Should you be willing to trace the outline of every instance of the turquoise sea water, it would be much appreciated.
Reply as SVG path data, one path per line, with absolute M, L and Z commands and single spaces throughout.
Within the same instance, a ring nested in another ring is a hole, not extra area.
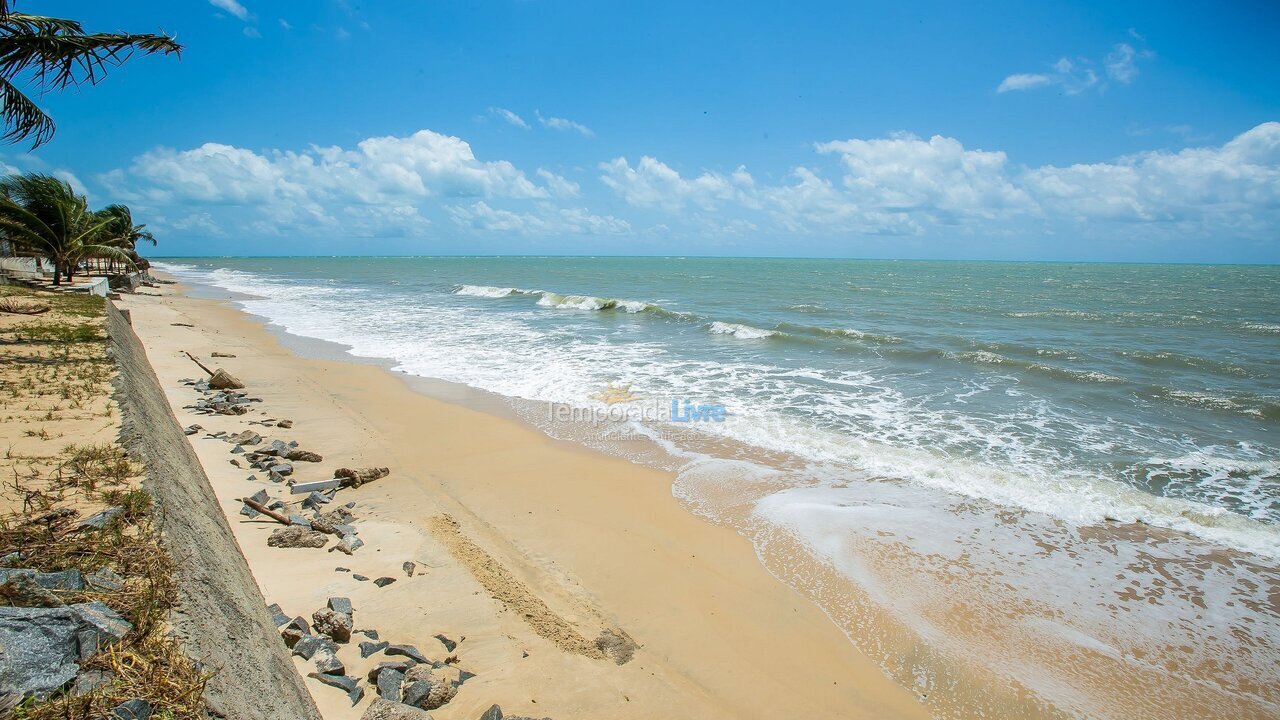
M 403 372 L 461 383 L 519 400 L 599 409 L 602 388 L 622 388 L 663 408 L 671 399 L 726 407 L 724 422 L 683 423 L 674 434 L 670 417 L 640 417 L 627 429 L 661 446 L 680 477 L 674 490 L 694 510 L 725 521 L 732 507 L 750 506 L 741 527 L 763 553 L 780 532 L 869 592 L 919 600 L 894 603 L 907 626 L 929 619 L 929 586 L 870 571 L 867 559 L 886 535 L 917 556 L 920 577 L 935 571 L 927 559 L 982 547 L 990 562 L 974 571 L 1022 578 L 1012 586 L 1050 604 L 1064 650 L 1053 658 L 1009 657 L 1008 647 L 974 656 L 1000 675 L 1033 663 L 1069 662 L 1070 649 L 1088 646 L 1077 634 L 1132 658 L 1134 647 L 1194 644 L 1193 655 L 1234 660 L 1214 682 L 1259 707 L 1276 709 L 1275 692 L 1244 689 L 1276 677 L 1276 562 L 1280 555 L 1280 267 L 670 258 L 218 258 L 161 263 L 181 278 L 234 291 L 246 308 L 295 334 L 343 343 L 356 355 L 388 359 Z M 1224 608 L 1196 619 L 1193 600 L 1111 612 L 1099 601 L 1141 574 L 1126 557 L 1149 548 L 1094 540 L 1089 529 L 1134 522 L 1172 534 L 1160 547 L 1172 560 L 1234 552 L 1244 561 L 1168 582 L 1222 588 Z M 1018 677 L 1053 704 L 1091 714 L 1086 690 L 1066 691 Z M 1073 555 L 1036 562 L 1027 538 L 1050 538 Z M 1243 625 L 1257 643 L 1233 641 L 1227 628 Z M 980 589 L 986 598 L 1006 591 L 994 586 Z

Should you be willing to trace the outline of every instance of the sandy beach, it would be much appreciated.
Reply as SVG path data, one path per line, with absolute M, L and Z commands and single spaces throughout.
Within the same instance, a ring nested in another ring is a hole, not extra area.
M 332 596 L 350 597 L 357 629 L 375 629 L 382 640 L 415 645 L 432 658 L 455 654 L 458 668 L 473 674 L 450 703 L 432 713 L 441 720 L 473 718 L 496 702 L 509 714 L 554 717 L 927 717 L 913 693 L 889 681 L 816 607 L 773 577 L 760 565 L 749 543 L 734 532 L 692 516 L 672 497 L 670 475 L 554 440 L 517 421 L 415 393 L 405 378 L 376 366 L 305 358 L 292 353 L 260 322 L 220 301 L 187 297 L 179 284 L 122 298 L 180 424 L 199 423 L 205 430 L 190 437 L 264 596 L 290 616 L 309 617 Z M 246 519 L 238 499 L 266 488 L 272 497 L 295 503 L 303 497 L 231 463 L 230 445 L 206 433 L 254 429 L 268 439 L 292 440 L 324 457 L 322 463 L 296 463 L 298 482 L 329 478 L 338 467 L 388 466 L 390 477 L 339 493 L 336 503 L 352 502 L 363 547 L 350 556 L 313 549 L 267 547 L 267 536 L 280 526 L 266 518 Z M 199 394 L 179 381 L 202 375 L 185 352 L 232 372 L 262 404 L 243 416 L 198 416 L 186 409 Z M 374 693 L 353 708 L 344 693 L 308 678 L 307 685 L 326 719 L 358 718 Z M 620 629 L 640 646 L 625 665 L 601 656 L 590 642 L 604 629 Z M 357 636 L 338 652 L 350 675 L 361 677 L 385 656 L 359 657 Z M 289 430 L 247 424 L 268 418 L 293 420 Z M 395 577 L 385 588 L 353 578 Z M 438 633 L 459 643 L 451 654 L 435 637 Z M 413 578 L 402 570 L 407 560 L 417 564 Z M 305 660 L 293 658 L 301 674 L 310 671 Z M 209 359 L 214 351 L 236 357 Z

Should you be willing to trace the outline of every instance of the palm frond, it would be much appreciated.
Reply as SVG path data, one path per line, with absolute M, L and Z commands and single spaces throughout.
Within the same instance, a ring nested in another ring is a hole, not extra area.
M 55 122 L 6 78 L 0 77 L 0 120 L 4 125 L 5 131 L 0 140 L 11 143 L 18 142 L 28 138 L 33 138 L 33 148 L 50 141 L 55 131 Z

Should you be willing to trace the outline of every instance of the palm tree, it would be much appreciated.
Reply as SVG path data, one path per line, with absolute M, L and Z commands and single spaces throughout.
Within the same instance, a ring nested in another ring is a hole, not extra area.
M 148 242 L 154 246 L 158 242 L 151 232 L 146 229 L 146 224 L 134 224 L 130 208 L 121 204 L 112 204 L 97 212 L 97 216 L 110 221 L 106 228 L 108 236 L 113 238 L 112 243 L 122 249 L 135 267 L 144 268 L 150 265 L 138 253 L 136 247 L 138 242 Z M 114 270 L 115 259 L 111 259 L 111 265 Z
M 66 181 L 46 174 L 30 173 L 22 175 L 10 175 L 0 180 L 0 234 L 16 254 L 48 258 L 54 266 L 54 284 L 59 285 L 64 276 L 69 282 L 76 266 L 86 258 L 104 258 L 134 264 L 122 245 L 129 241 L 129 233 L 122 233 L 124 217 L 119 211 L 96 213 L 90 210 L 86 198 L 76 193 Z M 127 220 L 130 233 L 138 230 L 129 216 Z
M 55 122 L 14 84 L 16 77 L 26 76 L 39 94 L 85 84 L 94 85 L 104 77 L 108 68 L 121 65 L 136 52 L 144 54 L 179 54 L 182 48 L 171 36 L 152 34 L 132 34 L 86 33 L 79 22 L 13 12 L 10 0 L 0 0 L 0 118 L 6 129 L 0 140 L 18 142 L 31 138 L 35 148 L 50 140 L 55 130 Z

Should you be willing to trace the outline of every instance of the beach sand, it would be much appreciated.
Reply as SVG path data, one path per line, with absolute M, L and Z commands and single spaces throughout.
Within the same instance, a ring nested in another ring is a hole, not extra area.
M 332 596 L 350 597 L 357 629 L 375 629 L 383 640 L 414 645 L 435 660 L 456 654 L 458 667 L 473 674 L 451 702 L 432 713 L 437 720 L 474 719 L 495 702 L 508 714 L 558 718 L 714 718 L 718 717 L 909 718 L 928 716 L 914 694 L 888 680 L 817 607 L 765 571 L 747 539 L 688 513 L 671 495 L 671 475 L 552 439 L 517 420 L 416 393 L 407 378 L 374 365 L 301 358 L 254 318 L 221 301 L 188 297 L 177 284 L 122 298 L 180 424 L 200 423 L 206 430 L 190 437 L 264 596 L 291 616 L 309 617 Z M 388 466 L 389 477 L 339 493 L 335 505 L 354 501 L 362 547 L 351 556 L 321 550 L 270 548 L 265 541 L 277 523 L 240 516 L 241 499 L 265 487 L 273 497 L 301 500 L 260 473 L 232 465 L 231 445 L 204 433 L 253 429 L 268 439 L 292 440 L 324 457 L 321 463 L 294 462 L 298 481 L 328 479 L 338 467 Z M 244 416 L 199 416 L 184 408 L 200 395 L 179 380 L 204 376 L 185 351 L 240 378 L 262 403 Z M 307 684 L 326 719 L 358 718 L 374 694 L 372 687 L 354 709 L 343 692 L 308 678 Z M 619 665 L 598 650 L 593 641 L 605 629 L 619 629 L 640 645 L 630 661 Z M 359 658 L 357 634 L 339 653 L 350 674 L 362 678 L 384 655 Z M 247 424 L 268 418 L 293 420 L 289 430 Z M 385 588 L 354 579 L 353 574 L 397 579 Z M 452 654 L 434 637 L 439 633 L 459 643 Z M 419 563 L 412 578 L 401 569 L 406 560 Z M 315 668 L 294 657 L 303 676 Z M 214 350 L 236 357 L 209 359 Z

